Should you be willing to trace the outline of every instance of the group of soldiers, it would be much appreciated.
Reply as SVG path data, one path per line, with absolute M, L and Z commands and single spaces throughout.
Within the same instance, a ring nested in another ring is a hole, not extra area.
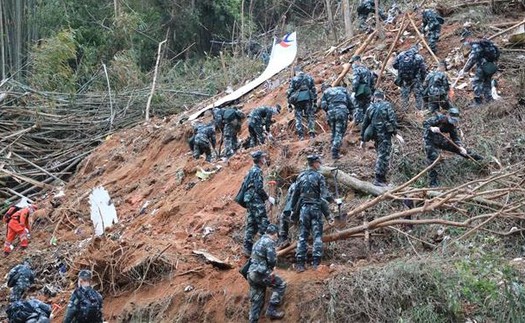
M 11 288 L 11 293 L 9 299 L 9 304 L 6 311 L 8 317 L 9 323 L 49 323 L 53 317 L 53 313 L 52 306 L 41 301 L 35 298 L 26 298 L 26 293 L 34 283 L 35 279 L 35 275 L 31 267 L 31 262 L 27 258 L 24 262 L 12 268 L 7 275 L 7 286 Z M 87 270 L 80 270 L 78 277 L 78 286 L 73 293 L 68 304 L 63 323 L 102 323 L 102 296 L 91 287 L 92 273 Z

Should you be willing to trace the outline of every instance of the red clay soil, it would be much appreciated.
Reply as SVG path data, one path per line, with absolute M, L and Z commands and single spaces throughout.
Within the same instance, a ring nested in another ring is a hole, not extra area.
M 78 171 L 65 188 L 65 197 L 59 208 L 51 208 L 51 196 L 41 203 L 48 206 L 40 216 L 42 225 L 35 228 L 27 254 L 41 260 L 35 266 L 51 263 L 59 253 L 70 259 L 64 291 L 49 300 L 64 308 L 73 288 L 76 275 L 81 268 L 94 268 L 96 287 L 104 291 L 104 318 L 111 322 L 132 321 L 193 322 L 237 322 L 247 320 L 249 304 L 247 283 L 237 271 L 244 261 L 241 251 L 246 212 L 232 200 L 252 162 L 248 151 L 241 151 L 225 163 L 210 164 L 203 160 L 195 161 L 190 154 L 186 141 L 191 128 L 189 124 L 178 125 L 178 117 L 165 120 L 156 120 L 112 135 L 78 167 Z M 323 113 L 320 113 L 319 136 L 314 140 L 297 141 L 293 131 L 293 114 L 286 112 L 285 93 L 289 71 L 279 74 L 281 85 L 273 90 L 256 90 L 246 101 L 242 110 L 247 113 L 256 106 L 282 104 L 283 110 L 272 130 L 279 143 L 258 147 L 269 152 L 272 163 L 269 169 L 264 169 L 265 176 L 274 172 L 288 176 L 304 168 L 305 156 L 314 151 L 324 154 L 326 163 L 332 164 L 329 154 L 330 135 L 320 128 L 328 129 Z M 321 295 L 303 295 L 301 287 L 305 284 L 321 285 L 342 267 L 335 265 L 330 269 L 326 266 L 315 272 L 309 270 L 302 274 L 297 274 L 289 268 L 276 270 L 288 283 L 284 309 L 287 315 L 285 321 L 294 322 L 306 317 L 302 306 L 307 300 Z M 93 232 L 89 218 L 89 205 L 86 193 L 100 184 L 108 190 L 117 209 L 119 221 L 104 238 L 91 239 Z M 357 149 L 358 137 L 357 131 L 349 131 L 342 149 L 343 157 L 340 166 L 364 179 L 371 179 L 375 154 L 372 148 L 363 152 Z M 308 60 L 305 70 L 315 76 L 318 86 L 324 79 L 335 78 L 340 69 L 340 62 L 349 60 L 351 53 L 339 57 L 324 57 L 320 55 Z M 235 265 L 232 270 L 219 270 L 192 251 L 203 249 L 224 261 Z M 17 250 L 0 265 L 3 274 L 21 259 L 21 251 Z M 152 277 L 148 270 L 155 271 L 160 259 L 173 267 L 164 276 Z M 460 42 L 458 36 L 452 35 L 448 41 L 439 45 L 441 54 L 455 47 Z M 195 175 L 199 169 L 212 170 L 216 164 L 220 169 L 207 180 L 201 181 Z M 50 246 L 49 241 L 60 218 L 56 234 L 58 246 Z M 386 50 L 371 49 L 366 55 L 386 56 Z M 460 26 L 445 26 L 443 34 L 447 34 Z M 146 201 L 151 201 L 143 214 L 139 211 Z M 386 42 L 388 47 L 395 34 L 391 33 Z M 413 42 L 407 39 L 401 47 L 407 47 Z M 397 99 L 399 93 L 395 90 L 389 94 Z M 57 313 L 57 322 L 64 313 L 63 309 Z M 2 289 L 0 297 L 7 296 L 7 289 Z M 389 75 L 383 84 L 392 83 Z M 141 286 L 139 277 L 147 277 Z M 244 127 L 241 138 L 248 136 Z M 420 138 L 414 136 L 413 142 L 420 142 Z M 286 260 L 281 267 L 290 267 Z M 463 95 L 468 91 L 456 91 Z M 210 121 L 208 114 L 204 119 Z

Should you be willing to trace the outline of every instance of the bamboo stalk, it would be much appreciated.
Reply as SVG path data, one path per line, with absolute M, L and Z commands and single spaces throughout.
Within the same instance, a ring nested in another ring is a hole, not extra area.
M 167 42 L 167 39 L 166 39 L 159 43 L 156 64 L 155 66 L 154 75 L 152 83 L 150 95 L 149 95 L 146 107 L 146 121 L 149 121 L 150 117 L 149 116 L 150 107 L 152 98 L 155 90 L 155 88 L 158 72 L 159 63 L 160 63 L 162 45 Z

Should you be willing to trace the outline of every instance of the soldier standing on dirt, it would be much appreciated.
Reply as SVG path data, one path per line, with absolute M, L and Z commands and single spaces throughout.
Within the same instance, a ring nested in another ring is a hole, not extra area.
M 370 104 L 372 93 L 374 92 L 375 88 L 376 77 L 374 73 L 363 64 L 359 55 L 357 55 L 352 57 L 351 61 L 352 65 L 352 89 L 356 104 L 356 108 L 354 114 L 354 121 L 356 125 L 362 123 L 364 114 Z
M 18 264 L 9 271 L 7 278 L 7 286 L 12 288 L 10 298 L 10 302 L 21 300 L 27 291 L 34 282 L 35 277 L 30 262 L 26 259 L 22 264 Z
M 379 89 L 374 92 L 374 102 L 369 107 L 366 112 L 361 132 L 361 142 L 360 147 L 363 148 L 365 142 L 371 139 L 375 141 L 375 147 L 377 152 L 377 156 L 375 168 L 375 178 L 374 185 L 379 186 L 386 186 L 386 175 L 388 171 L 389 163 L 392 150 L 392 144 L 391 139 L 394 134 L 400 142 L 403 142 L 403 138 L 397 134 L 397 130 L 398 126 L 395 112 L 391 104 L 385 100 L 384 93 Z
M 324 83 L 323 86 L 323 95 L 321 101 L 321 108 L 327 113 L 327 119 L 331 129 L 332 135 L 332 146 L 331 151 L 333 159 L 339 159 L 340 155 L 339 153 L 343 138 L 346 132 L 349 117 L 354 109 L 353 106 L 351 97 L 345 87 L 332 87 L 328 84 Z
M 252 110 L 248 116 L 248 126 L 250 137 L 250 147 L 254 147 L 260 144 L 264 144 L 265 140 L 265 134 L 270 134 L 270 129 L 272 122 L 272 116 L 277 114 L 281 112 L 281 107 L 278 103 L 274 108 L 265 106 L 259 107 Z
M 226 157 L 229 158 L 236 152 L 239 147 L 237 136 L 240 131 L 242 123 L 242 120 L 246 118 L 245 114 L 241 111 L 236 108 L 232 107 L 228 107 L 223 109 L 224 110 L 223 114 L 224 130 L 223 134 L 224 138 L 225 145 Z
M 315 138 L 315 115 L 317 108 L 316 101 L 317 103 L 317 94 L 313 78 L 308 74 L 304 73 L 298 66 L 295 70 L 295 75 L 292 79 L 287 90 L 288 106 L 289 109 L 295 108 L 296 130 L 300 140 L 304 140 L 304 134 L 302 120 L 303 115 L 307 116 L 308 124 L 308 130 L 310 138 Z
M 199 159 L 203 152 L 206 156 L 206 161 L 211 162 L 212 153 L 212 149 L 215 150 L 216 144 L 216 139 L 215 126 L 212 122 L 211 124 L 198 126 L 196 129 L 196 133 L 193 138 L 193 158 Z
M 301 173 L 296 181 L 297 185 L 292 199 L 292 206 L 295 210 L 300 208 L 300 230 L 299 239 L 296 252 L 296 271 L 300 273 L 304 271 L 307 251 L 307 244 L 310 233 L 312 230 L 313 242 L 313 269 L 315 270 L 320 264 L 323 252 L 323 244 L 322 240 L 323 226 L 323 214 L 327 217 L 323 210 L 325 201 L 334 201 L 327 189 L 325 179 L 323 175 L 318 172 L 321 166 L 321 158 L 317 155 L 310 155 L 307 157 L 309 169 Z M 335 201 L 338 205 L 342 204 L 342 199 L 338 199 Z M 329 217 L 329 222 L 333 222 L 333 218 Z
M 424 106 L 423 97 L 423 92 L 422 83 L 426 76 L 427 68 L 423 58 L 419 53 L 418 45 L 414 45 L 408 50 L 400 53 L 396 58 L 393 67 L 398 70 L 398 75 L 396 79 L 395 84 L 401 88 L 401 98 L 404 110 L 407 112 L 410 92 L 414 92 L 416 103 L 416 107 L 418 110 L 422 110 Z
M 248 184 L 244 197 L 244 201 L 247 207 L 247 212 L 244 242 L 244 252 L 247 257 L 251 256 L 254 237 L 258 232 L 263 235 L 269 223 L 268 217 L 266 212 L 265 201 L 269 201 L 270 204 L 275 205 L 275 199 L 267 194 L 264 189 L 263 180 L 262 166 L 266 164 L 266 154 L 261 151 L 256 151 L 251 154 L 254 164 L 243 181 Z
M 369 14 L 375 14 L 375 0 L 362 0 L 357 8 L 357 12 L 359 21 L 359 29 L 363 31 L 367 31 L 368 27 L 366 23 L 367 17 L 368 19 Z M 383 20 L 387 19 L 387 18 L 381 8 L 379 8 L 378 13 L 379 11 L 380 18 Z
M 482 39 L 478 41 L 468 41 L 463 45 L 470 49 L 468 60 L 464 68 L 459 72 L 459 77 L 461 77 L 467 72 L 471 70 L 474 65 L 476 65 L 476 72 L 473 80 L 474 96 L 474 102 L 477 106 L 483 103 L 483 96 L 486 102 L 491 102 L 493 99 L 491 89 L 492 91 L 492 76 L 497 72 L 498 68 L 496 64 L 500 56 L 500 52 L 497 46 L 491 41 L 487 39 Z
M 423 123 L 424 129 L 424 134 L 425 150 L 427 158 L 427 164 L 430 165 L 439 157 L 439 149 L 446 150 L 460 155 L 465 158 L 473 159 L 477 161 L 483 159 L 481 156 L 464 148 L 458 133 L 457 126 L 459 122 L 459 110 L 453 107 L 448 110 L 446 115 L 439 114 L 428 119 Z M 438 178 L 438 174 L 435 167 L 428 171 L 429 185 L 431 187 L 435 187 L 439 186 Z M 450 134 L 450 139 L 445 135 Z
M 428 45 L 435 54 L 437 51 L 437 43 L 439 39 L 441 30 L 441 25 L 444 23 L 444 19 L 433 9 L 425 9 L 422 14 L 422 28 L 428 42 Z
M 432 113 L 438 112 L 441 107 L 446 110 L 450 109 L 451 106 L 448 95 L 450 87 L 449 81 L 447 76 L 445 72 L 446 70 L 446 61 L 439 61 L 438 69 L 433 71 L 429 73 L 425 79 L 423 86 L 424 90 L 425 100 L 430 111 Z
M 275 244 L 278 237 L 278 229 L 276 225 L 270 224 L 266 229 L 264 235 L 255 243 L 251 257 L 251 263 L 249 269 L 247 278 L 250 286 L 250 299 L 251 307 L 249 317 L 249 322 L 254 323 L 258 322 L 260 314 L 264 304 L 266 287 L 272 288 L 272 293 L 266 313 L 266 317 L 272 319 L 283 319 L 284 313 L 276 308 L 281 304 L 286 288 L 286 282 L 274 272 L 277 259 Z
M 65 323 L 102 323 L 103 319 L 102 312 L 103 300 L 101 295 L 91 287 L 92 273 L 88 270 L 80 270 L 78 277 L 78 286 L 73 293 L 68 304 L 66 314 L 63 321 Z

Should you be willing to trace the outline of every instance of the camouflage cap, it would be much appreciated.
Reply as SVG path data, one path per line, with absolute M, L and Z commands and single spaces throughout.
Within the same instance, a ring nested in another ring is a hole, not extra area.
M 384 98 L 385 96 L 384 92 L 380 89 L 376 89 L 374 93 L 374 97 L 380 98 Z
M 268 234 L 274 234 L 278 233 L 278 226 L 274 224 L 269 224 L 268 227 L 267 227 L 265 232 Z
M 455 117 L 459 117 L 460 115 L 459 109 L 455 107 L 451 107 L 448 111 L 449 115 Z
M 92 276 L 92 274 L 90 270 L 81 270 L 78 275 L 79 278 L 85 280 L 91 280 Z
M 307 156 L 307 160 L 309 164 L 313 164 L 315 162 L 321 162 L 321 158 L 320 156 L 316 154 L 312 154 Z
M 355 55 L 351 58 L 350 63 L 353 63 L 357 61 L 361 61 L 361 56 L 359 55 Z
M 254 161 L 259 161 L 262 157 L 266 157 L 268 155 L 264 152 L 259 150 L 251 153 L 251 157 L 252 157 Z

